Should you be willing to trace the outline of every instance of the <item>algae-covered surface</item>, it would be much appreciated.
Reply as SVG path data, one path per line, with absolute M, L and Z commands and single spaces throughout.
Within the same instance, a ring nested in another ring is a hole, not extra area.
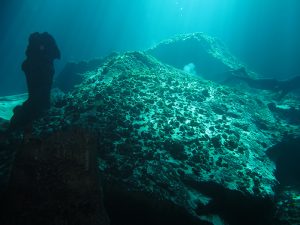
M 275 177 L 275 164 L 265 155 L 267 149 L 280 141 L 284 134 L 292 133 L 298 128 L 274 115 L 261 95 L 255 95 L 208 81 L 161 63 L 153 57 L 141 52 L 133 52 L 118 55 L 110 59 L 95 71 L 89 73 L 86 79 L 63 99 L 56 102 L 46 117 L 39 120 L 34 125 L 35 135 L 42 136 L 72 126 L 81 126 L 92 130 L 98 134 L 99 167 L 104 181 L 130 193 L 141 193 L 173 204 L 184 209 L 196 218 L 203 218 L 202 211 L 213 202 L 224 201 L 224 205 L 219 206 L 231 208 L 230 201 L 249 199 L 252 207 L 259 207 L 264 199 L 268 202 L 274 197 L 274 189 L 278 182 Z M 249 219 L 253 216 L 249 213 Z
M 129 52 L 111 56 L 96 67 L 83 73 L 84 81 L 64 95 L 55 95 L 51 108 L 47 114 L 34 122 L 29 136 L 29 140 L 55 136 L 55 146 L 64 146 L 65 141 L 55 134 L 61 131 L 77 128 L 88 130 L 97 141 L 97 165 L 101 174 L 101 179 L 105 188 L 104 195 L 111 196 L 127 195 L 153 206 L 161 205 L 181 209 L 187 214 L 198 221 L 206 221 L 210 224 L 218 224 L 213 221 L 224 221 L 230 224 L 240 224 L 244 220 L 244 224 L 271 224 L 268 212 L 272 210 L 276 196 L 275 190 L 279 183 L 275 176 L 276 166 L 266 153 L 268 149 L 276 145 L 289 135 L 299 135 L 298 121 L 289 117 L 291 113 L 298 110 L 298 100 L 289 96 L 281 100 L 276 100 L 275 94 L 267 92 L 252 92 L 215 83 L 163 63 L 146 53 L 140 52 Z M 16 139 L 28 140 L 28 133 L 22 133 Z M 115 200 L 119 204 L 122 198 Z M 240 215 L 235 215 L 238 209 Z M 3 113 L 8 119 L 8 114 Z

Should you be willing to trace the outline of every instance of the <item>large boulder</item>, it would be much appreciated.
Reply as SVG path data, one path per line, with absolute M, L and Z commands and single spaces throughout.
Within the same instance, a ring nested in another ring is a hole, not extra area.
M 163 41 L 154 46 L 146 51 L 149 55 L 150 54 L 163 62 L 173 66 L 179 69 L 183 69 L 195 73 L 204 77 L 204 78 L 219 82 L 225 80 L 232 70 L 237 70 L 246 66 L 232 54 L 220 40 L 204 33 L 192 33 L 188 34 L 182 34 Z M 253 72 L 249 71 L 247 72 L 251 74 Z
M 65 130 L 82 129 L 92 133 L 97 154 L 97 165 L 101 175 L 106 209 L 113 224 L 245 224 L 273 224 L 275 188 L 279 185 L 275 175 L 275 165 L 266 154 L 267 149 L 279 143 L 283 137 L 297 131 L 299 127 L 276 115 L 268 106 L 269 99 L 264 99 L 262 95 L 255 95 L 211 82 L 164 64 L 148 54 L 137 52 L 130 52 L 109 58 L 92 73 L 89 69 L 83 82 L 56 102 L 46 116 L 36 121 L 33 125 L 29 140 L 46 140 L 54 135 L 56 145 L 46 144 L 48 152 L 59 151 L 54 146 L 65 146 L 66 135 L 56 135 Z M 75 141 L 71 146 L 79 152 L 87 147 Z M 22 141 L 18 149 L 26 148 Z M 28 131 L 26 131 L 22 138 L 28 138 Z M 30 143 L 39 146 L 43 145 L 39 143 Z M 88 138 L 84 134 L 82 140 Z

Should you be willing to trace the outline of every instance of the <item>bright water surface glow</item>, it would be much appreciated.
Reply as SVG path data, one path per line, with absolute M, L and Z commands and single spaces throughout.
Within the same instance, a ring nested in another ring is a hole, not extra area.
M 142 50 L 152 46 L 159 41 L 177 34 L 193 32 L 203 32 L 219 38 L 228 46 L 231 51 L 252 68 L 260 73 L 279 78 L 300 74 L 300 68 L 298 60 L 300 56 L 300 36 L 299 32 L 300 22 L 300 1 L 294 0 L 277 1 L 271 0 L 122 0 L 2 0 L 0 4 L 0 95 L 15 93 L 26 90 L 24 79 L 20 66 L 23 60 L 29 34 L 36 31 L 48 31 L 55 37 L 62 52 L 62 60 L 57 63 L 58 72 L 67 61 L 88 59 L 106 55 L 113 51 Z

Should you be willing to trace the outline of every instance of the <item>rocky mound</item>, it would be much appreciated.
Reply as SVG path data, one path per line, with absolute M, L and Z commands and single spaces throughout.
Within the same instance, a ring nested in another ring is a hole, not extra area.
M 56 101 L 47 115 L 34 123 L 31 138 L 43 139 L 63 130 L 82 128 L 90 130 L 97 141 L 98 165 L 104 188 L 104 193 L 107 198 L 106 207 L 113 224 L 121 224 L 126 222 L 130 224 L 182 224 L 188 220 L 188 224 L 213 224 L 225 222 L 229 224 L 272 224 L 274 189 L 278 183 L 274 174 L 276 165 L 266 156 L 266 150 L 280 141 L 283 135 L 293 132 L 297 127 L 291 125 L 286 121 L 276 117 L 261 97 L 252 95 L 211 82 L 203 80 L 198 77 L 166 65 L 145 53 L 133 52 L 111 57 L 96 70 L 88 75 L 82 83 L 65 96 Z M 64 136 L 56 135 L 56 142 L 63 146 L 65 142 Z M 81 148 L 79 144 L 73 148 Z
M 202 76 L 207 79 L 215 81 L 222 81 L 226 79 L 229 71 L 238 69 L 246 66 L 235 57 L 233 56 L 222 42 L 216 38 L 203 33 L 192 33 L 190 34 L 183 34 L 167 40 L 165 40 L 146 51 L 147 52 L 163 62 L 173 66 L 179 69 L 183 69 L 187 66 L 191 65 L 196 67 L 194 69 L 197 74 Z M 247 71 L 251 74 L 254 72 Z
M 202 33 L 192 33 L 190 34 L 185 34 L 176 36 L 170 39 L 165 40 L 153 47 L 147 50 L 146 53 L 152 55 L 162 62 L 173 66 L 179 69 L 188 71 L 192 73 L 200 75 L 207 79 L 215 81 L 224 81 L 230 75 L 230 71 L 239 69 L 246 66 L 235 57 L 233 56 L 222 42 L 216 38 Z M 89 61 L 75 62 L 68 62 L 55 80 L 55 86 L 61 89 L 62 91 L 67 92 L 73 89 L 75 85 L 79 84 L 86 78 L 83 76 L 88 76 L 96 71 L 104 63 L 109 61 L 108 59 L 115 56 L 116 52 L 104 58 L 94 59 Z M 252 71 L 247 70 L 247 73 L 254 75 Z M 86 72 L 90 70 L 90 74 Z

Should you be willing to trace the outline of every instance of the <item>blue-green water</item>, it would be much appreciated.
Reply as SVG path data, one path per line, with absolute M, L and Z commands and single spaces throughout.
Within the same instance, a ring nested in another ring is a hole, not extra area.
M 300 196 L 299 139 L 300 108 L 299 99 L 300 69 L 298 61 L 300 45 L 299 40 L 300 3 L 296 0 L 277 1 L 273 0 L 94 0 L 0 0 L 0 209 L 0 224 L 42 224 L 95 224 L 87 221 L 98 220 L 103 186 L 104 207 L 113 225 L 158 224 L 271 225 L 299 225 Z M 27 91 L 24 72 L 27 78 L 28 94 L 10 95 Z M 55 68 L 57 76 L 51 84 Z M 56 87 L 51 94 L 50 108 L 50 87 Z M 97 172 L 102 176 L 99 186 Z M 121 54 L 110 54 L 115 51 L 127 53 Z M 143 50 L 137 53 L 125 51 Z
M 259 73 L 278 78 L 284 78 L 300 74 L 299 60 L 300 56 L 300 34 L 299 30 L 300 16 L 300 2 L 296 0 L 277 1 L 273 0 L 139 0 L 88 0 L 84 1 L 74 0 L 1 0 L 0 9 L 0 95 L 12 94 L 26 91 L 24 76 L 21 71 L 20 66 L 23 60 L 29 34 L 36 31 L 42 32 L 47 31 L 55 37 L 62 53 L 62 60 L 56 65 L 58 73 L 66 61 L 88 59 L 95 57 L 104 56 L 113 51 L 142 50 L 147 48 L 162 40 L 177 34 L 193 32 L 204 32 L 219 38 L 228 46 L 230 50 L 253 69 Z

